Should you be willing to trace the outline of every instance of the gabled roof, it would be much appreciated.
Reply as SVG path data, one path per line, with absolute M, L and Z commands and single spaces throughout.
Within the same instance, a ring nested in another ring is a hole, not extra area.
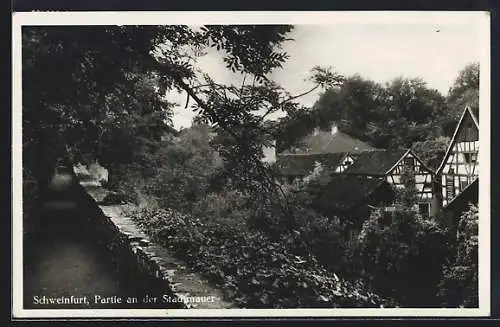
M 452 148 L 454 144 L 461 126 L 467 116 L 471 117 L 472 120 L 477 128 L 479 129 L 479 123 L 477 117 L 469 106 L 466 106 L 458 123 L 455 129 L 454 133 L 452 137 L 449 145 L 442 160 L 440 165 L 436 171 L 437 173 L 441 172 L 446 163 L 447 159 Z
M 379 150 L 366 143 L 361 141 L 339 131 L 333 134 L 327 131 L 321 131 L 316 135 L 308 135 L 303 141 L 308 151 L 300 151 L 300 153 L 308 154 L 331 153 L 340 153 L 349 152 L 354 153 L 371 150 Z M 285 150 L 282 154 L 291 154 L 290 150 Z
M 339 165 L 347 154 L 348 153 L 325 153 L 323 154 L 300 154 L 278 155 L 276 162 L 282 174 L 289 176 L 305 176 L 313 171 L 317 161 L 322 165 L 324 169 L 333 170 Z
M 317 196 L 314 202 L 314 205 L 324 210 L 334 209 L 339 210 L 349 210 L 367 198 L 386 182 L 385 177 L 373 177 L 353 175 L 337 174 L 333 174 L 327 185 L 323 187 Z
M 470 107 L 470 110 L 473 117 L 477 122 L 479 126 L 479 107 Z
M 406 154 L 410 152 L 410 150 L 404 149 L 395 149 L 397 150 L 373 151 L 367 151 L 359 154 L 357 158 L 349 168 L 345 170 L 344 174 L 351 174 L 383 176 L 392 170 Z

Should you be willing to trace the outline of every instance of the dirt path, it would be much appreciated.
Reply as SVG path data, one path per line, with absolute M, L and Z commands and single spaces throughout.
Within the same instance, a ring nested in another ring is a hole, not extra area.
M 144 304 L 142 299 L 149 294 L 146 281 L 127 281 L 116 273 L 110 257 L 98 244 L 87 235 L 81 232 L 78 223 L 82 217 L 78 215 L 78 210 L 71 210 L 72 205 L 66 202 L 58 206 L 53 206 L 42 218 L 44 222 L 35 235 L 31 235 L 24 245 L 24 309 L 70 309 L 79 308 L 83 309 L 100 308 L 167 308 L 168 304 L 163 303 L 155 304 Z M 127 304 L 127 297 L 133 302 Z M 60 303 L 50 303 L 59 299 Z M 119 298 L 123 303 L 117 303 Z

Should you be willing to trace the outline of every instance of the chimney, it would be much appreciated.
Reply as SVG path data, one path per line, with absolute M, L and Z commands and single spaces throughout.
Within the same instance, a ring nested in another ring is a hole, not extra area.
M 331 135 L 333 135 L 337 133 L 338 132 L 338 128 L 335 122 L 333 122 L 331 126 Z
M 315 136 L 319 135 L 320 129 L 319 127 L 315 127 L 314 131 L 313 132 L 314 137 Z

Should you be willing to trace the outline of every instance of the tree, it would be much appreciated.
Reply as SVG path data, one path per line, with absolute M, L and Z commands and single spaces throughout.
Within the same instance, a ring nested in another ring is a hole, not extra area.
M 436 90 L 430 89 L 424 81 L 416 78 L 412 79 L 398 78 L 384 85 L 362 78 L 357 74 L 346 79 L 339 87 L 331 88 L 324 92 L 315 104 L 310 114 L 309 120 L 321 127 L 327 127 L 331 122 L 335 121 L 340 130 L 380 148 L 407 148 L 417 141 L 423 141 L 439 135 L 441 130 L 438 124 L 445 112 L 445 98 Z
M 185 91 L 189 99 L 195 101 L 191 108 L 215 129 L 217 136 L 217 149 L 224 159 L 225 167 L 225 176 L 230 176 L 229 180 L 235 188 L 251 195 L 256 203 L 269 203 L 278 202 L 286 212 L 286 202 L 280 202 L 283 196 L 283 192 L 270 173 L 269 167 L 262 163 L 262 146 L 277 133 L 275 125 L 266 123 L 265 119 L 271 114 L 280 111 L 291 114 L 301 109 L 295 99 L 320 87 L 330 87 L 339 83 L 342 77 L 328 69 L 313 67 L 311 79 L 315 84 L 310 90 L 298 95 L 291 95 L 279 85 L 267 77 L 273 70 L 281 67 L 288 55 L 280 50 L 281 43 L 286 40 L 286 34 L 291 30 L 291 26 L 209 26 L 201 29 L 201 38 L 207 40 L 205 44 L 225 51 L 226 55 L 224 59 L 228 68 L 235 72 L 244 73 L 242 85 L 223 85 L 215 83 L 209 76 L 203 75 L 201 81 L 191 74 L 183 75 L 172 69 L 173 64 L 168 54 L 160 54 L 158 68 L 162 75 L 171 77 L 179 89 Z M 294 225 L 292 216 L 288 215 L 290 219 L 290 226 Z
M 448 104 L 454 111 L 458 118 L 466 105 L 476 108 L 479 106 L 479 86 L 480 68 L 479 63 L 475 62 L 467 65 L 458 73 L 458 75 L 449 91 L 447 99 Z
M 149 168 L 140 176 L 146 181 L 145 193 L 157 198 L 161 206 L 167 208 L 173 208 L 188 213 L 193 204 L 203 199 L 209 192 L 211 178 L 222 165 L 222 161 L 219 155 L 210 145 L 211 131 L 207 125 L 198 125 L 181 131 L 175 140 L 169 144 L 165 144 L 148 158 L 148 162 L 140 166 Z
M 418 156 L 429 168 L 433 169 L 437 169 L 439 166 L 451 141 L 449 137 L 441 136 L 437 136 L 439 137 L 429 139 L 422 141 L 418 141 L 414 143 L 412 149 Z
M 369 80 L 364 79 L 357 74 L 346 79 L 339 87 L 329 89 L 323 93 L 313 107 L 313 115 L 318 126 L 325 128 L 332 122 L 335 121 L 339 129 L 347 133 L 364 141 L 372 142 L 377 146 L 385 146 L 385 140 L 387 136 L 382 133 L 377 129 L 382 119 L 381 115 L 387 106 L 387 96 L 383 87 L 379 84 Z
M 152 126 L 167 129 L 171 105 L 162 101 L 162 95 L 173 89 L 187 93 L 187 99 L 194 102 L 191 107 L 203 121 L 209 124 L 219 136 L 219 151 L 224 158 L 229 175 L 235 185 L 255 195 L 277 193 L 276 184 L 269 176 L 267 167 L 260 162 L 262 143 L 276 130 L 264 121 L 267 116 L 279 110 L 290 113 L 298 110 L 299 106 L 294 100 L 301 95 L 291 95 L 268 77 L 273 70 L 281 67 L 288 57 L 281 47 L 293 27 L 286 25 L 239 25 L 207 26 L 197 29 L 186 26 L 140 26 L 48 27 L 23 30 L 23 76 L 26 91 L 23 105 L 26 139 L 35 140 L 42 138 L 40 130 L 44 129 L 61 138 L 57 143 L 67 145 L 76 159 L 91 158 L 104 162 L 108 169 L 116 170 L 117 166 L 137 160 L 148 146 L 160 136 Z M 242 85 L 219 85 L 208 76 L 197 70 L 196 61 L 209 46 L 223 54 L 227 68 L 245 75 Z M 311 78 L 315 85 L 307 93 L 320 87 L 331 87 L 339 82 L 340 76 L 326 69 L 315 67 Z M 120 149 L 120 155 L 116 155 L 115 149 Z M 52 141 L 42 152 L 47 151 Z
M 436 122 L 443 114 L 445 110 L 445 99 L 437 90 L 428 88 L 426 83 L 421 79 L 417 78 L 409 79 L 397 78 L 386 86 L 389 94 L 389 111 L 395 114 L 388 119 L 386 126 L 387 131 L 391 130 L 396 135 L 391 142 L 391 147 L 402 147 L 407 148 L 411 147 L 414 142 L 426 140 L 432 136 L 439 136 L 440 129 Z
M 480 68 L 479 63 L 475 62 L 467 65 L 460 71 L 452 86 L 449 90 L 446 100 L 446 102 L 448 109 L 447 114 L 443 118 L 442 125 L 446 136 L 452 136 L 459 118 L 463 112 L 463 111 L 466 106 L 470 106 L 477 114 L 479 109 L 479 84 Z
M 155 125 L 160 127 L 162 121 L 168 118 L 169 105 L 160 98 L 151 85 L 147 83 L 152 77 L 147 67 L 151 61 L 150 51 L 160 40 L 163 34 L 170 34 L 172 30 L 151 26 L 81 26 L 77 27 L 23 27 L 23 134 L 26 147 L 24 162 L 26 168 L 33 168 L 38 181 L 43 184 L 47 174 L 51 174 L 56 158 L 68 154 L 76 161 L 87 161 L 93 159 L 99 159 L 111 149 L 116 148 L 123 150 L 127 146 L 106 145 L 105 141 L 123 140 L 120 134 L 136 135 L 134 125 L 145 115 L 149 118 L 157 113 Z M 128 156 L 122 156 L 121 151 L 119 156 L 113 155 L 116 162 Z M 41 169 L 36 168 L 41 164 L 39 159 L 45 159 Z M 122 120 L 127 117 L 127 124 Z M 118 134 L 113 138 L 110 134 Z

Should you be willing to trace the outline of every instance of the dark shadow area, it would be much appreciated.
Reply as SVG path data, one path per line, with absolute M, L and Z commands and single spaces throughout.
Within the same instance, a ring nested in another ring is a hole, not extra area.
M 69 189 L 53 193 L 40 202 L 40 209 L 33 219 L 37 220 L 31 224 L 37 227 L 30 232 L 24 234 L 23 262 L 24 266 L 24 309 L 92 309 L 131 308 L 135 309 L 156 308 L 174 308 L 175 304 L 160 301 L 163 295 L 158 280 L 144 276 L 132 262 L 126 265 L 117 260 L 112 252 L 99 236 L 101 225 L 96 219 L 103 219 L 102 215 L 97 216 L 91 202 L 85 201 L 87 195 L 79 185 L 74 185 Z M 157 304 L 142 300 L 146 297 L 157 297 Z

